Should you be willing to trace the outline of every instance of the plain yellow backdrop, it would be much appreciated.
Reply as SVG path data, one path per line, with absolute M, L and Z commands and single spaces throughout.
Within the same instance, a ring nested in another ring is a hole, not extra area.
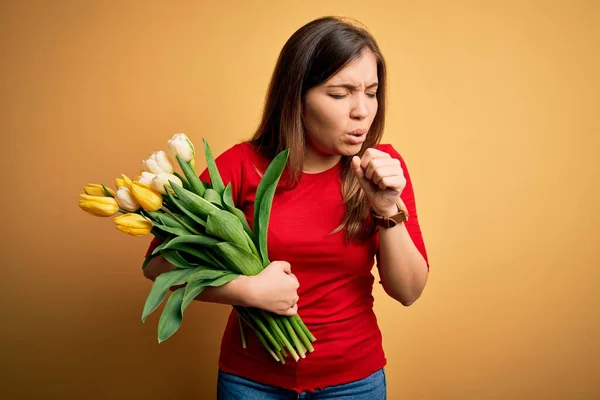
M 214 399 L 219 341 L 229 307 L 198 302 L 187 309 L 182 329 L 160 346 L 156 339 L 157 311 L 143 325 L 139 318 L 151 284 L 139 270 L 150 238 L 134 238 L 117 232 L 111 219 L 92 218 L 77 207 L 78 195 L 86 183 L 112 184 L 118 174 L 136 175 L 144 159 L 177 132 L 186 132 L 197 145 L 206 137 L 216 154 L 250 136 L 258 123 L 269 78 L 281 47 L 293 32 L 311 19 L 330 14 L 360 19 L 377 38 L 389 67 L 389 108 L 384 142 L 392 143 L 405 158 L 413 180 L 421 224 L 431 263 L 430 279 L 421 299 L 407 309 L 387 297 L 379 286 L 375 291 L 375 308 L 384 336 L 390 399 L 590 399 L 600 397 L 599 229 L 600 71 L 600 3 L 596 1 L 307 1 L 219 2 L 185 1 L 3 1 L 0 5 L 2 175 L 2 240 L 0 352 L 0 396 L 4 399 Z M 197 164 L 206 165 L 200 152 Z

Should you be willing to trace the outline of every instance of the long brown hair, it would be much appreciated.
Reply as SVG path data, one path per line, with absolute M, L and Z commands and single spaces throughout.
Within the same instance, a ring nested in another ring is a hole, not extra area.
M 362 156 L 367 148 L 379 145 L 384 128 L 385 110 L 386 68 L 384 59 L 375 40 L 368 31 L 355 22 L 336 17 L 324 17 L 312 21 L 298 29 L 286 42 L 279 55 L 269 86 L 261 122 L 249 143 L 255 146 L 264 157 L 271 160 L 280 152 L 289 148 L 290 152 L 287 167 L 287 175 L 295 185 L 301 178 L 306 148 L 305 133 L 302 117 L 305 93 L 310 89 L 326 81 L 352 61 L 360 57 L 366 48 L 376 56 L 379 87 L 377 93 L 378 109 L 365 141 L 358 155 Z M 368 218 L 369 204 L 355 177 L 350 165 L 352 157 L 342 156 L 342 192 L 346 209 L 344 220 L 332 233 L 344 230 L 347 241 L 363 242 L 373 233 L 374 227 Z

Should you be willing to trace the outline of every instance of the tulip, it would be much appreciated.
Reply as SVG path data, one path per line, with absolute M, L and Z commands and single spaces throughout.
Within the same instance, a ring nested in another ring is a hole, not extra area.
M 115 199 L 111 197 L 107 197 L 95 196 L 84 194 L 80 194 L 79 207 L 92 215 L 102 217 L 109 217 L 115 214 L 118 210 L 118 205 Z
M 115 178 L 115 185 L 117 188 L 117 189 L 121 187 L 127 187 L 127 186 L 124 179 L 122 178 Z
M 132 195 L 130 190 L 126 187 L 121 187 L 117 190 L 115 198 L 118 204 L 121 209 L 128 211 L 133 212 L 137 211 L 140 207 L 140 205 L 133 195 Z
M 151 221 L 140 215 L 131 213 L 133 214 L 125 214 L 118 216 L 114 218 L 115 223 L 118 230 L 133 236 L 144 236 L 149 234 L 153 226 Z
M 83 188 L 85 193 L 92 196 L 106 197 L 106 193 L 105 193 L 101 184 L 88 184 Z M 115 193 L 112 189 L 108 188 L 107 189 L 114 198 L 115 194 Z
M 166 187 L 168 187 L 172 190 L 169 180 L 175 182 L 177 185 L 182 186 L 182 181 L 176 176 L 172 174 L 163 173 L 157 175 L 152 181 L 151 187 L 155 190 L 163 194 L 166 194 Z
M 130 190 L 133 195 L 135 199 L 141 206 L 144 210 L 149 211 L 156 211 L 161 208 L 162 204 L 162 198 L 161 194 L 152 189 L 151 187 L 143 183 L 134 180 L 131 184 Z
M 173 173 L 174 171 L 173 166 L 169 160 L 165 151 L 159 151 L 153 152 L 149 159 L 143 161 L 143 165 L 145 170 L 152 173 L 156 174 L 165 173 Z
M 168 142 L 168 146 L 172 155 L 174 156 L 179 155 L 184 161 L 189 162 L 193 160 L 195 155 L 195 149 L 192 143 L 188 138 L 185 133 L 176 133 Z
M 117 187 L 117 188 L 124 187 L 131 189 L 131 185 L 132 181 L 129 177 L 123 174 L 121 174 L 121 178 L 115 178 L 115 183 Z
M 150 172 L 144 171 L 142 171 L 137 179 L 140 183 L 143 183 L 149 186 L 152 186 L 152 182 L 153 180 L 157 175 Z

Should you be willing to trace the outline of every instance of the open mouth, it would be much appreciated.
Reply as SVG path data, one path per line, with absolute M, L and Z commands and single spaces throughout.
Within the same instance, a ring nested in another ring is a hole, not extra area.
M 367 130 L 363 129 L 359 129 L 349 132 L 350 135 L 356 137 L 360 137 L 366 134 L 367 132 Z

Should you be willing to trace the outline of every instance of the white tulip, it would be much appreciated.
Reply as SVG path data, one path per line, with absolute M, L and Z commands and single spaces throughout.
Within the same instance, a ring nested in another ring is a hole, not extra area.
M 119 207 L 123 209 L 128 211 L 133 212 L 137 211 L 140 207 L 140 205 L 127 187 L 119 187 L 116 192 L 115 197 Z
M 166 195 L 166 187 L 171 188 L 169 181 L 175 182 L 177 185 L 182 186 L 182 181 L 176 176 L 172 174 L 166 173 L 157 174 L 152 181 L 152 188 L 161 193 Z
M 157 175 L 150 172 L 144 171 L 143 170 L 138 180 L 138 182 L 143 183 L 149 186 L 151 186 L 152 181 L 156 176 Z
M 173 166 L 168 158 L 167 154 L 161 150 L 159 151 L 153 152 L 149 159 L 145 160 L 143 163 L 144 169 L 147 171 L 157 175 L 161 173 L 167 173 L 172 174 L 174 171 Z
M 195 155 L 195 149 L 192 143 L 188 138 L 185 133 L 176 133 L 168 142 L 168 146 L 173 157 L 179 155 L 184 161 L 189 162 L 193 160 Z

